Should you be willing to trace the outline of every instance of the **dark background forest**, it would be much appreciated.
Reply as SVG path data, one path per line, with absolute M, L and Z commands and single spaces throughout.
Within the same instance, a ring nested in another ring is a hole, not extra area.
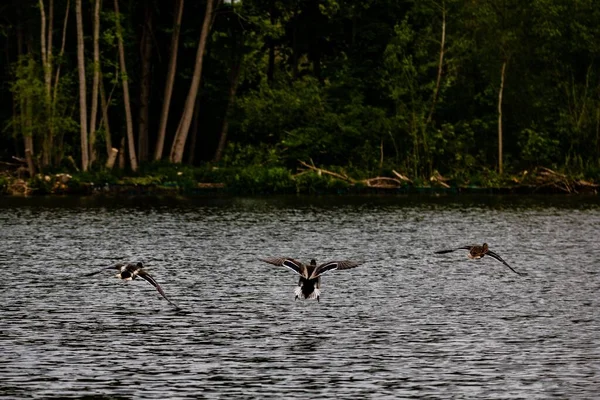
M 595 0 L 239 0 L 235 1 L 83 0 L 10 0 L 0 4 L 0 127 L 0 159 L 9 162 L 16 157 L 28 160 L 29 171 L 99 170 L 114 166 L 135 174 L 139 167 L 156 164 L 208 165 L 223 168 L 257 166 L 297 169 L 299 160 L 330 168 L 340 167 L 369 177 L 392 169 L 412 178 L 426 178 L 435 173 L 465 180 L 484 171 L 494 174 L 516 173 L 539 166 L 597 180 L 600 172 L 600 8 Z

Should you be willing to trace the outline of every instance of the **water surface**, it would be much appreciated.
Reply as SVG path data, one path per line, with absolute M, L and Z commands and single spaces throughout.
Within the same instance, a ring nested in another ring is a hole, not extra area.
M 292 197 L 265 198 L 115 199 L 65 197 L 22 199 L 0 198 L 0 396 L 6 398 L 77 397 L 87 395 L 127 398 L 215 398 L 224 396 L 274 398 L 594 398 L 600 389 L 600 297 L 599 260 L 600 209 L 597 196 L 481 197 Z M 333 272 L 324 276 L 321 301 L 293 301 L 297 277 L 289 270 L 257 261 L 257 257 L 288 256 L 302 261 L 348 259 L 367 261 L 357 269 Z M 111 271 L 85 279 L 81 274 L 121 261 L 142 261 L 181 311 L 174 309 L 142 279 L 123 284 Z M 469 261 L 464 250 L 438 256 L 433 250 L 484 242 L 515 268 L 529 275 L 521 277 L 491 258 Z

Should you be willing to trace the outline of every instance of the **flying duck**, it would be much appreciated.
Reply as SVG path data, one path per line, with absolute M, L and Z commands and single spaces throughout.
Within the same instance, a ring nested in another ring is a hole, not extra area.
M 519 275 L 527 275 L 526 273 L 522 273 L 515 270 L 505 261 L 497 254 L 490 250 L 487 243 L 483 243 L 482 247 L 478 245 L 464 246 L 452 249 L 435 251 L 436 254 L 442 254 L 449 253 L 454 251 L 463 249 L 469 251 L 468 256 L 471 259 L 479 259 L 487 255 L 494 258 L 502 263 L 514 272 Z
M 344 261 L 332 261 L 317 265 L 316 260 L 312 259 L 308 265 L 290 258 L 282 258 L 272 257 L 273 258 L 258 259 L 273 265 L 287 267 L 300 276 L 298 287 L 294 290 L 296 300 L 300 297 L 307 299 L 319 299 L 321 291 L 320 289 L 321 275 L 329 271 L 354 268 L 362 264 L 362 262 Z
M 112 266 L 106 267 L 100 270 L 89 273 L 83 276 L 92 276 L 104 271 L 113 269 L 119 271 L 115 276 L 123 280 L 128 281 L 136 279 L 138 276 L 145 280 L 154 286 L 161 295 L 164 298 L 173 306 L 179 309 L 179 307 L 168 299 L 163 290 L 153 277 L 144 270 L 141 262 L 136 263 L 119 263 Z

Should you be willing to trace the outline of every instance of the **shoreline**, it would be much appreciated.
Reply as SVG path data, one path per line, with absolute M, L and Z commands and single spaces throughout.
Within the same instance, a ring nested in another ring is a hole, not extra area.
M 293 190 L 240 190 L 221 183 L 199 183 L 194 186 L 163 185 L 153 184 L 113 184 L 95 185 L 91 183 L 82 183 L 74 187 L 61 187 L 54 190 L 39 190 L 34 187 L 21 186 L 16 189 L 13 183 L 12 193 L 3 188 L 0 192 L 0 197 L 78 196 L 105 196 L 109 197 L 132 196 L 181 196 L 234 195 L 312 195 L 316 196 L 327 195 L 382 195 L 386 196 L 405 195 L 423 195 L 444 196 L 477 195 L 576 195 L 597 196 L 599 192 L 597 187 L 587 186 L 569 191 L 553 186 L 520 185 L 497 187 L 461 186 L 439 187 L 410 185 L 399 187 L 384 187 L 350 186 L 342 188 L 325 188 L 307 191 Z

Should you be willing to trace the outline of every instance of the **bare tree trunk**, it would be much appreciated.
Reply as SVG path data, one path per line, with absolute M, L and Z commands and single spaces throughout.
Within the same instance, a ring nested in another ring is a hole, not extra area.
M 269 54 L 268 58 L 267 79 L 270 86 L 273 83 L 275 66 L 275 40 L 271 35 L 268 40 L 269 40 Z M 275 27 L 275 7 L 274 0 L 270 0 L 270 8 L 269 13 L 271 25 Z
M 67 0 L 66 10 L 63 25 L 62 38 L 61 45 L 61 49 L 59 53 L 59 60 L 61 60 L 64 53 L 68 20 L 70 3 L 70 0 Z M 54 82 L 54 87 L 52 105 L 53 109 L 52 111 L 54 115 L 54 110 L 57 98 L 58 91 L 58 87 L 60 72 L 60 64 L 58 64 L 57 67 Z
M 131 169 L 136 172 L 138 167 L 136 155 L 134 138 L 130 99 L 129 92 L 128 79 L 125 60 L 125 56 L 123 43 L 118 0 L 114 0 L 115 15 L 116 23 L 118 44 L 123 88 L 123 94 L 126 118 L 127 133 L 129 157 Z
M 213 160 L 214 162 L 218 162 L 221 160 L 225 147 L 227 139 L 229 118 L 230 118 L 234 103 L 241 69 L 241 59 L 233 64 L 230 77 L 230 86 L 228 96 L 228 100 L 223 121 L 218 145 Z
M 29 98 L 29 96 L 20 96 L 20 114 L 21 112 L 20 125 L 21 133 L 24 139 L 24 152 L 28 167 L 28 171 L 31 177 L 35 175 L 35 167 L 33 159 L 33 150 L 34 152 L 31 122 L 31 112 L 32 114 Z M 18 20 L 17 31 L 17 46 L 18 58 L 21 59 L 23 52 L 23 32 L 21 6 L 17 4 L 17 16 Z
M 119 151 L 118 156 L 118 161 L 119 167 L 120 169 L 124 169 L 126 164 L 125 155 L 125 137 L 122 137 L 120 143 Z
M 148 161 L 149 131 L 149 104 L 151 77 L 152 36 L 152 25 L 153 25 L 151 4 L 145 3 L 144 14 L 144 23 L 141 44 L 141 59 L 142 65 L 140 95 L 139 122 L 138 137 L 138 156 L 140 161 Z
M 211 25 L 213 4 L 213 0 L 207 0 L 205 14 L 202 28 L 198 46 L 192 82 L 189 90 L 179 128 L 174 139 L 170 155 L 170 161 L 174 163 L 181 163 L 187 137 L 193 114 L 194 105 L 198 91 L 201 77 L 202 68 L 202 64 L 208 33 Z
M 159 161 L 162 157 L 163 151 L 170 105 L 177 63 L 178 44 L 179 40 L 181 22 L 184 5 L 184 0 L 177 0 L 176 3 L 175 19 L 173 29 L 171 45 L 171 55 L 169 61 L 167 79 L 165 85 L 164 97 L 156 146 L 154 156 L 154 160 Z
M 79 89 L 80 121 L 80 125 L 82 161 L 82 170 L 87 171 L 89 163 L 88 152 L 88 140 L 87 117 L 86 84 L 85 69 L 84 46 L 83 24 L 82 17 L 82 0 L 76 0 L 76 11 L 77 33 L 77 53 L 79 77 Z
M 46 24 L 47 20 L 43 0 L 39 0 L 39 4 L 41 21 L 41 57 L 44 74 L 45 94 L 46 130 L 42 142 L 42 166 L 48 166 L 51 162 L 51 157 L 53 137 L 52 103 L 51 105 L 52 93 L 52 47 L 53 25 L 53 0 L 49 0 L 48 19 L 48 29 Z
M 107 154 L 109 158 L 112 153 L 112 142 L 110 130 L 110 126 L 108 116 L 108 103 L 105 95 L 104 84 L 100 76 L 100 93 L 102 113 L 102 118 L 99 125 L 100 126 L 104 123 L 105 133 L 105 139 Z
M 503 172 L 503 141 L 502 118 L 502 99 L 504 87 L 506 66 L 507 66 L 507 60 L 504 60 L 502 65 L 501 72 L 501 79 L 498 97 L 498 161 L 499 173 L 502 174 Z
M 96 152 L 95 148 L 96 138 L 96 130 L 97 128 L 96 123 L 97 119 L 98 99 L 100 72 L 100 57 L 99 42 L 100 20 L 100 6 L 101 0 L 94 0 L 94 19 L 93 42 L 93 57 L 94 65 L 92 89 L 91 107 L 89 141 L 90 166 L 96 159 Z
M 441 37 L 439 58 L 437 75 L 436 84 L 428 117 L 426 121 L 426 126 L 430 124 L 432 119 L 437 101 L 439 95 L 441 79 L 443 68 L 443 62 L 445 51 L 446 24 L 446 16 L 445 1 L 442 1 L 442 30 Z
M 195 104 L 193 119 L 191 129 L 191 141 L 189 145 L 188 162 L 189 165 L 193 165 L 195 159 L 197 138 L 198 134 L 199 120 L 200 97 L 198 96 L 196 100 L 196 106 Z
M 107 169 L 112 169 L 116 160 L 119 150 L 115 148 L 112 148 L 110 152 L 105 166 L 106 166 Z

